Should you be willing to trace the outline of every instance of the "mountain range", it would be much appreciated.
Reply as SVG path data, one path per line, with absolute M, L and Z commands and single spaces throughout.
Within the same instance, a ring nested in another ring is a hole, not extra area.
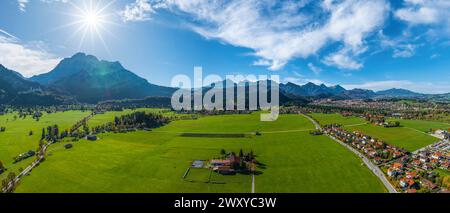
M 55 68 L 47 73 L 31 77 L 27 79 L 17 72 L 0 65 L 0 104 L 21 105 L 55 105 L 77 103 L 89 103 L 94 104 L 103 101 L 129 99 L 143 99 L 147 97 L 163 97 L 168 98 L 178 89 L 152 84 L 145 79 L 124 68 L 119 62 L 111 62 L 97 59 L 95 56 L 78 53 L 71 57 L 63 59 Z M 324 98 L 341 99 L 367 99 L 402 98 L 434 99 L 448 101 L 450 100 L 450 94 L 430 95 L 418 93 L 403 89 L 392 89 L 375 92 L 370 90 L 360 89 L 347 90 L 339 85 L 334 86 L 318 85 L 311 83 L 300 85 L 289 82 L 284 84 L 280 84 L 280 103 L 294 102 L 303 103 L 307 100 Z M 203 91 L 210 90 L 206 86 Z
M 47 73 L 32 77 L 30 80 L 41 84 L 66 91 L 74 96 L 79 102 L 88 103 L 96 103 L 100 101 L 123 99 L 134 99 L 143 98 L 149 96 L 170 96 L 176 90 L 173 88 L 160 86 L 152 84 L 130 71 L 125 69 L 119 62 L 100 61 L 95 56 L 78 53 L 70 58 L 63 59 L 54 69 Z
M 75 100 L 69 95 L 65 93 L 54 88 L 47 87 L 35 82 L 28 80 L 21 75 L 17 72 L 8 69 L 2 65 L 0 65 L 0 104 L 17 105 L 27 106 L 28 105 L 39 105 L 43 106 L 50 105 L 59 105 L 70 104 L 75 103 Z

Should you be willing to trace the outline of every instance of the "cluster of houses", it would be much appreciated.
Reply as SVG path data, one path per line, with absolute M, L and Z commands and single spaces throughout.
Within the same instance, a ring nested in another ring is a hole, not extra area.
M 351 132 L 344 130 L 340 125 L 333 124 L 329 125 L 325 125 L 323 129 L 325 133 L 334 137 L 350 145 L 364 154 L 370 159 L 378 165 L 385 163 L 404 156 L 408 155 L 408 152 L 395 146 L 389 145 L 382 141 L 371 137 L 362 133 L 357 131 Z
M 373 138 L 358 131 L 350 132 L 346 131 L 339 125 L 325 125 L 323 129 L 325 133 L 330 135 L 350 145 L 364 154 L 383 169 L 396 188 L 403 192 L 411 193 L 420 192 L 450 192 L 447 187 L 450 183 L 444 183 L 436 169 L 440 169 L 446 171 L 450 171 L 450 144 L 448 140 L 444 140 L 417 151 L 414 153 L 410 153 L 397 147 L 389 145 L 382 141 Z
M 393 127 L 398 127 L 400 126 L 400 122 L 398 121 L 386 121 L 385 117 L 382 115 L 376 115 L 368 113 L 365 113 L 363 116 L 364 119 L 368 121 L 372 124 L 379 126 L 388 127 L 386 128 Z
M 436 104 L 432 102 L 419 102 L 412 104 L 406 104 L 405 102 L 392 100 L 392 101 L 387 100 L 367 101 L 362 99 L 340 100 L 320 99 L 313 102 L 312 105 L 327 106 L 343 108 L 350 109 L 364 109 L 365 111 L 372 110 L 387 110 L 392 111 L 397 113 L 401 111 L 407 111 L 433 110 L 436 109 Z M 400 116 L 404 118 L 407 116 L 404 112 Z M 444 104 L 441 106 L 445 107 Z
M 399 161 L 393 162 L 387 165 L 387 174 L 391 180 L 398 182 L 398 188 L 405 192 L 414 193 L 420 190 L 427 192 L 450 192 L 444 185 L 443 187 L 442 179 L 439 179 L 439 174 L 435 169 L 440 169 L 444 171 L 450 171 L 450 142 L 444 140 L 427 147 L 426 147 Z
M 437 137 L 441 139 L 448 140 L 450 139 L 450 135 L 449 131 L 438 129 L 437 130 L 431 131 L 433 136 Z
M 432 170 L 438 168 L 445 170 L 450 171 L 450 144 L 448 140 L 443 140 L 439 142 L 418 151 L 412 155 L 412 164 L 417 167 L 419 167 L 425 170 Z

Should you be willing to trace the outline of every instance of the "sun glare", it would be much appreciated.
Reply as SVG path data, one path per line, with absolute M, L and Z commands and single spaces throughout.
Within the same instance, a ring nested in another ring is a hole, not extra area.
M 84 24 L 85 24 L 90 27 L 97 27 L 97 26 L 101 21 L 101 17 L 94 12 L 89 12 L 91 13 L 85 14 L 85 17 L 83 19 Z
M 64 26 L 75 26 L 76 28 L 72 34 L 70 40 L 74 37 L 80 37 L 79 49 L 81 50 L 84 45 L 86 41 L 86 38 L 90 39 L 91 48 L 95 48 L 95 43 L 101 42 L 104 48 L 108 49 L 105 41 L 103 37 L 105 32 L 112 34 L 108 30 L 108 25 L 116 24 L 107 19 L 111 18 L 111 14 L 106 13 L 108 7 L 112 5 L 116 1 L 106 1 L 107 3 L 101 0 L 81 0 L 78 5 L 71 1 L 68 1 L 74 9 L 71 13 L 67 14 L 72 17 L 73 17 L 74 21 Z

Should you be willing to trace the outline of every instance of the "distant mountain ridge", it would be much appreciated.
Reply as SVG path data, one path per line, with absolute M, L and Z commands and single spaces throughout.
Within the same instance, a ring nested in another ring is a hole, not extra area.
M 170 96 L 176 90 L 173 88 L 160 86 L 149 83 L 146 79 L 140 77 L 125 68 L 118 62 L 100 61 L 95 56 L 78 53 L 70 58 L 65 58 L 51 71 L 47 73 L 32 77 L 30 80 L 37 82 L 41 84 L 61 89 L 73 95 L 79 102 L 94 103 L 101 101 L 124 99 L 135 99 L 144 98 L 150 96 L 162 96 L 166 97 Z
M 393 97 L 406 97 L 404 98 L 413 97 L 418 97 L 425 96 L 425 94 L 424 94 L 413 92 L 409 90 L 403 89 L 392 88 L 387 90 L 379 91 L 376 93 L 378 96 Z
M 104 101 L 130 99 L 144 99 L 148 97 L 164 97 L 169 98 L 178 89 L 151 84 L 145 79 L 124 68 L 119 62 L 111 62 L 97 59 L 95 56 L 78 53 L 71 57 L 63 59 L 54 69 L 47 73 L 35 76 L 28 79 L 24 77 L 19 73 L 8 69 L 0 64 L 0 104 L 37 105 L 54 105 L 80 102 L 85 103 L 96 103 Z M 326 98 L 337 99 L 377 99 L 410 98 L 444 101 L 450 102 L 450 93 L 433 95 L 417 93 L 404 89 L 395 88 L 376 92 L 369 90 L 356 88 L 348 90 L 339 85 L 329 86 L 323 84 L 317 85 L 311 82 L 301 85 L 289 82 L 279 84 L 280 98 L 281 103 L 303 104 L 311 100 Z M 263 80 L 258 82 L 245 82 L 246 91 L 249 92 L 249 85 L 263 83 Z M 225 79 L 216 89 L 227 87 L 226 82 L 233 82 Z M 205 92 L 213 88 L 207 86 L 201 89 Z M 233 83 L 235 91 L 239 84 Z M 271 84 L 277 82 L 267 81 Z
M 323 84 L 319 85 L 310 82 L 304 85 L 298 85 L 289 82 L 285 84 L 280 84 L 280 90 L 297 96 L 304 97 L 309 97 L 314 99 L 321 98 L 349 99 L 373 99 L 406 98 L 428 99 L 445 100 L 450 100 L 449 93 L 443 94 L 424 94 L 411 91 L 410 90 L 394 88 L 375 92 L 371 90 L 355 88 L 356 89 L 347 90 L 340 85 L 330 86 L 329 87 Z
M 39 83 L 32 82 L 24 78 L 23 76 L 16 72 L 8 69 L 0 64 L 0 104 L 19 105 L 25 106 L 34 105 L 58 105 L 75 103 L 72 97 L 60 91 L 40 85 Z
M 320 95 L 336 95 L 346 91 L 344 88 L 339 85 L 328 87 L 324 84 L 318 85 L 315 84 L 310 82 L 304 85 L 299 85 L 289 82 L 285 84 L 280 84 L 280 89 L 287 93 L 293 94 L 294 95 L 308 97 L 312 97 Z

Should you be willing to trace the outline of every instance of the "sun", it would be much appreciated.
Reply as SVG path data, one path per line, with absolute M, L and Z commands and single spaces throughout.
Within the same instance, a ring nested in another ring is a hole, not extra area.
M 108 50 L 108 46 L 104 38 L 104 33 L 107 32 L 111 34 L 108 30 L 108 26 L 116 24 L 110 20 L 112 15 L 107 13 L 107 9 L 116 1 L 108 1 L 96 0 L 82 0 L 76 4 L 72 1 L 66 1 L 74 8 L 68 15 L 72 17 L 73 21 L 65 26 L 75 26 L 75 30 L 71 34 L 71 38 L 76 37 L 80 37 L 79 46 L 80 51 L 86 42 L 90 43 L 92 48 L 94 48 L 95 44 L 101 42 L 104 47 Z
M 82 20 L 86 26 L 87 25 L 89 27 L 98 27 L 98 26 L 102 21 L 101 16 L 99 15 L 95 12 L 88 12 L 90 13 L 85 14 L 83 19 Z

